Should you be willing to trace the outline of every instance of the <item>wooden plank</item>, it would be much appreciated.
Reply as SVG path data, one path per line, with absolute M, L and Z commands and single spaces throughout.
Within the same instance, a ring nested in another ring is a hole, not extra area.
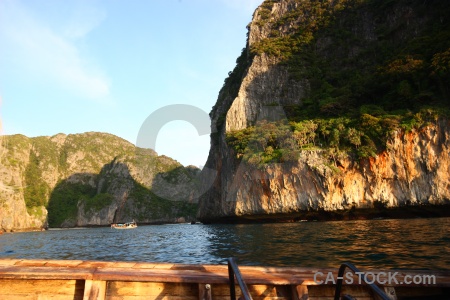
M 450 294 L 450 289 L 448 288 L 436 287 L 417 287 L 412 286 L 408 287 L 397 287 L 395 288 L 396 296 L 400 299 L 403 297 L 414 297 L 412 296 L 420 297 L 430 296 L 429 297 L 440 295 L 445 295 L 449 296 Z
M 252 297 L 257 298 L 267 298 L 288 299 L 292 299 L 291 286 L 286 285 L 280 286 L 266 286 L 266 288 L 262 293 L 257 289 L 262 286 L 256 285 L 250 285 L 249 288 Z
M 9 298 L 10 295 L 16 295 L 15 298 L 21 295 L 25 296 L 30 295 L 45 295 L 64 296 L 64 295 L 79 299 L 83 299 L 83 281 L 75 280 L 20 280 L 0 279 L 0 298 L 2 299 Z
M 212 300 L 212 290 L 211 292 L 212 287 L 211 284 L 198 284 L 198 292 L 199 296 L 198 299 L 201 300 Z
M 314 286 L 309 286 L 308 289 L 309 297 L 334 297 L 335 290 L 336 286 L 326 285 L 318 285 Z M 371 294 L 367 286 L 359 286 L 351 285 L 353 286 L 344 285 L 341 291 L 341 295 L 347 294 L 357 298 L 366 297 L 371 297 Z
M 140 263 L 136 263 L 133 267 L 135 269 L 170 269 L 170 268 L 173 264 L 170 264 L 170 267 L 169 266 L 169 264 L 152 263 L 142 262 L 138 262 Z
M 289 285 L 291 298 L 293 300 L 300 300 L 299 296 L 298 295 L 297 289 L 296 287 L 298 286 L 294 285 L 291 285 L 290 287 Z
M 115 263 L 114 261 L 112 267 L 117 268 L 125 268 L 129 269 L 134 268 L 134 266 L 138 263 L 134 262 L 124 262 L 116 261 Z
M 37 300 L 37 296 L 32 294 L 10 294 L 6 295 L 1 295 L 3 300 Z
M 308 300 L 330 300 L 334 299 L 335 290 L 335 286 L 329 285 L 317 285 L 313 286 L 308 286 Z M 357 285 L 347 286 L 343 286 L 341 291 L 341 295 L 349 295 L 359 300 L 372 300 L 374 299 L 366 286 Z
M 111 299 L 115 297 L 123 297 L 127 299 L 130 297 L 137 297 L 137 298 L 145 296 L 150 299 L 154 299 L 180 297 L 196 298 L 197 300 L 202 295 L 200 285 L 184 283 L 174 283 L 144 282 L 113 281 L 108 283 L 107 287 L 106 298 Z M 249 289 L 254 299 L 291 299 L 289 286 L 280 287 L 263 285 L 250 285 Z M 211 284 L 210 287 L 212 299 L 229 299 L 229 288 L 227 284 L 221 284 L 217 285 Z M 238 286 L 236 288 L 238 295 L 242 294 Z M 205 285 L 202 285 L 204 290 Z
M 31 267 L 45 266 L 45 264 L 49 261 L 47 260 L 20 260 L 14 265 L 17 266 L 33 266 Z
M 290 300 L 290 298 L 276 297 L 264 297 L 252 296 L 252 299 L 255 300 Z M 213 300 L 230 300 L 230 296 L 213 296 Z M 242 295 L 236 294 L 238 300 L 239 298 Z
M 197 284 L 181 283 L 172 283 L 150 282 L 130 282 L 116 281 L 108 282 L 106 295 L 109 300 L 109 297 L 118 296 L 126 297 L 131 296 L 147 296 L 153 298 L 165 297 L 174 296 L 180 296 L 195 297 L 196 300 L 198 299 L 198 289 Z
M 228 283 L 224 284 L 211 284 L 211 291 L 212 297 L 214 300 L 221 296 L 223 297 L 225 296 L 230 297 L 230 289 Z M 236 286 L 236 291 L 240 293 L 240 291 L 239 286 Z
M 296 288 L 297 294 L 297 298 L 300 300 L 308 300 L 309 298 L 308 286 L 303 284 L 301 285 L 297 285 Z
M 56 280 L 61 279 L 80 279 L 84 280 L 88 279 L 92 279 L 94 271 L 93 269 L 67 268 L 38 267 L 26 267 L 18 266 L 14 265 L 14 266 L 4 268 L 0 266 L 0 279 L 52 279 Z
M 139 296 L 125 296 L 127 297 L 119 296 L 110 296 L 106 299 L 111 300 L 198 300 L 198 297 L 188 296 L 164 296 L 159 297 Z M 229 298 L 227 299 L 222 299 L 225 300 L 230 300 Z
M 291 292 L 291 286 L 285 286 L 263 285 L 248 285 L 249 291 L 253 299 L 292 299 Z M 212 284 L 212 297 L 214 300 L 219 299 L 230 299 L 230 292 L 228 284 Z M 242 293 L 238 285 L 235 286 L 236 294 L 238 299 L 242 294 Z
M 83 263 L 83 261 L 79 260 L 50 260 L 45 263 L 45 267 L 76 267 L 81 266 L 79 265 Z
M 228 284 L 228 273 L 226 265 L 195 265 L 139 262 L 111 262 L 87 261 L 39 260 L 0 259 L 0 278 L 7 279 L 64 279 L 130 281 L 134 281 L 139 277 L 139 281 L 158 282 L 164 282 L 208 284 Z M 331 272 L 337 278 L 337 269 L 260 267 L 241 266 L 241 272 L 246 283 L 250 285 L 306 285 L 310 286 L 318 284 L 314 280 L 314 276 L 318 271 L 325 275 Z M 406 276 L 417 276 L 424 275 L 436 277 L 436 283 L 415 285 L 420 286 L 434 287 L 438 286 L 445 287 L 450 287 L 450 271 L 426 271 L 404 270 L 398 271 L 390 270 L 385 272 L 398 272 L 397 278 L 398 284 L 387 284 L 384 286 L 404 286 L 411 287 L 404 280 Z M 358 284 L 357 276 L 353 281 Z M 372 274 L 378 274 L 373 269 Z M 327 284 L 332 285 L 332 282 Z
M 228 274 L 216 274 L 206 273 L 201 271 L 181 270 L 151 269 L 134 269 L 112 268 L 104 268 L 102 269 L 97 269 L 94 275 L 94 279 L 99 280 L 124 281 L 135 281 L 137 278 L 139 281 L 160 282 L 173 282 L 178 283 L 182 282 L 193 283 L 228 283 Z
M 37 295 L 31 294 L 26 294 L 28 295 L 22 294 L 16 294 L 18 295 L 11 294 L 4 298 L 0 298 L 3 300 L 83 300 L 82 295 L 78 296 L 70 295 L 64 295 L 44 294 L 35 294 Z
M 310 295 L 309 300 L 332 300 L 334 299 L 333 296 L 311 296 Z M 359 297 L 354 299 L 361 300 L 374 300 L 374 298 L 372 297 Z
M 34 266 L 48 266 L 65 267 L 69 266 L 86 267 L 90 268 L 95 267 L 109 267 L 113 266 L 117 268 L 154 268 L 161 269 L 184 270 L 202 270 L 206 272 L 223 272 L 227 270 L 227 265 L 197 265 L 177 264 L 159 263 L 137 262 L 116 262 L 112 261 L 108 262 L 102 261 L 90 261 L 68 260 L 28 260 L 1 258 L 0 261 L 0 265 Z M 241 271 L 245 273 L 246 271 L 251 272 L 272 274 L 295 275 L 307 276 L 312 278 L 315 273 L 320 271 L 324 274 L 330 272 L 337 274 L 337 269 L 325 268 L 273 267 L 244 266 L 240 266 Z M 449 277 L 450 273 L 449 271 L 439 271 L 393 270 L 369 270 L 373 273 L 386 272 L 399 272 L 399 274 L 434 274 L 438 276 Z
M 93 261 L 84 261 L 77 267 L 80 268 L 93 269 L 100 268 L 115 266 L 116 262 L 111 262 Z
M 252 270 L 246 269 L 241 271 L 242 277 L 247 284 L 268 284 L 285 285 L 298 284 L 302 284 L 305 278 L 296 274 L 282 273 L 272 273 L 262 272 L 258 270 Z
M 104 300 L 106 295 L 106 281 L 105 281 L 86 280 L 85 283 L 83 300 Z
M 137 300 L 144 299 L 167 300 L 229 300 L 228 270 L 226 265 L 195 265 L 137 262 L 111 262 L 87 261 L 0 259 L 0 299 L 23 299 L 28 300 L 53 299 L 94 299 L 98 300 L 103 299 Z M 323 280 L 330 271 L 336 279 L 338 269 L 300 268 L 279 268 L 242 266 L 241 271 L 254 300 L 283 300 L 332 299 L 334 295 L 334 286 L 332 282 L 320 285 L 314 281 L 314 275 L 318 272 L 324 274 Z M 441 271 L 389 270 L 384 272 L 398 272 L 396 277 L 398 284 L 386 284 L 383 288 L 394 289 L 399 299 L 406 296 L 419 295 L 425 296 L 446 295 L 450 294 L 450 271 Z M 354 285 L 343 285 L 343 293 L 362 299 L 370 299 L 370 294 L 364 282 L 360 285 L 354 276 Z M 411 277 L 423 275 L 435 276 L 437 282 L 411 286 L 405 282 L 406 275 Z M 239 287 L 236 287 L 237 295 L 241 294 Z M 372 269 L 370 272 L 376 275 L 378 271 Z M 206 283 L 210 285 L 210 293 L 206 288 Z
M 11 266 L 15 264 L 21 260 L 15 259 L 3 258 L 1 259 L 0 260 L 0 266 Z
M 157 265 L 156 263 L 154 268 L 157 269 L 171 269 L 174 265 L 175 264 L 159 263 Z

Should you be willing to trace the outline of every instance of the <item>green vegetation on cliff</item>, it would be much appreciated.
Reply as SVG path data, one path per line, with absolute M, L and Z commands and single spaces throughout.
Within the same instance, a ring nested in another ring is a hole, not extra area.
M 264 123 L 240 131 L 227 134 L 228 143 L 235 149 L 238 156 L 256 164 L 293 159 L 301 149 L 323 148 L 333 157 L 340 152 L 350 153 L 359 158 L 369 157 L 386 148 L 386 141 L 394 131 L 407 131 L 437 120 L 441 116 L 449 117 L 450 97 L 450 8 L 445 1 L 392 0 L 342 0 L 334 1 L 290 0 L 292 9 L 280 17 L 272 15 L 272 7 L 281 1 L 270 0 L 263 3 L 258 11 L 259 16 L 253 24 L 268 32 L 268 36 L 249 46 L 250 58 L 262 54 L 276 58 L 279 64 L 287 68 L 292 79 L 309 81 L 309 92 L 301 101 L 301 105 L 283 105 L 288 119 L 281 127 Z
M 242 130 L 230 132 L 226 135 L 227 142 L 234 150 L 238 158 L 241 158 L 255 166 L 262 166 L 267 163 L 294 161 L 298 160 L 301 150 L 323 149 L 331 160 L 335 161 L 340 154 L 347 153 L 357 159 L 373 157 L 380 151 L 386 150 L 386 141 L 398 130 L 408 131 L 437 121 L 439 117 L 443 115 L 450 117 L 450 111 L 443 109 L 423 109 L 416 113 L 400 111 L 396 114 L 375 114 L 361 113 L 359 118 L 342 117 L 328 118 L 318 118 L 296 122 L 272 122 L 262 121 L 255 125 Z M 370 106 L 372 112 L 380 108 Z M 368 107 L 362 106 L 362 110 Z
M 30 209 L 33 207 L 42 206 L 46 205 L 49 188 L 48 184 L 42 179 L 42 171 L 39 165 L 39 159 L 33 151 L 30 154 L 30 160 L 27 167 L 25 171 L 25 180 L 24 195 L 25 203 L 28 209 Z

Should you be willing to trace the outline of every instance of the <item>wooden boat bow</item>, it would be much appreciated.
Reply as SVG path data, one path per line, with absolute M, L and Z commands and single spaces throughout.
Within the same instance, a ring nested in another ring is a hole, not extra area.
M 228 265 L 194 265 L 163 263 L 65 260 L 40 260 L 0 259 L 0 299 L 81 299 L 85 300 L 102 299 L 124 300 L 151 299 L 190 300 L 230 299 Z M 337 277 L 338 269 L 318 268 L 239 266 L 240 271 L 253 299 L 289 300 L 310 299 L 333 299 L 335 285 L 331 283 L 318 284 L 313 276 L 319 272 L 326 274 L 331 273 Z M 450 293 L 450 271 L 409 271 L 401 270 L 398 277 L 401 281 L 406 275 L 431 274 L 436 275 L 436 285 L 418 285 L 392 284 L 386 287 L 395 288 L 397 300 L 409 293 L 429 295 Z M 343 285 L 343 293 L 351 293 L 361 299 L 372 299 L 371 293 L 364 284 Z M 237 296 L 241 295 L 241 290 L 237 286 Z M 380 271 L 370 270 L 375 274 Z

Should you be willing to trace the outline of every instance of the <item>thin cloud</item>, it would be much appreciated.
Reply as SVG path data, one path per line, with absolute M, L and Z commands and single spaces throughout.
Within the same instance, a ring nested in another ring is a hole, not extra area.
M 83 5 L 74 10 L 67 23 L 67 25 L 64 31 L 64 35 L 70 38 L 75 39 L 82 38 L 85 36 L 102 22 L 106 18 L 106 13 L 95 8 L 91 6 Z
M 72 21 L 70 30 L 71 34 L 58 33 L 49 26 L 41 22 L 18 1 L 2 0 L 0 4 L 0 40 L 2 45 L 7 53 L 8 62 L 0 59 L 1 64 L 8 63 L 8 67 L 14 67 L 24 71 L 32 78 L 40 78 L 44 77 L 47 81 L 56 83 L 64 88 L 69 89 L 83 96 L 94 99 L 99 99 L 108 96 L 110 88 L 109 82 L 99 69 L 94 67 L 82 56 L 73 39 L 85 35 L 93 28 L 91 24 L 98 24 L 103 15 L 99 14 L 96 22 L 90 15 L 89 26 L 82 22 L 78 30 Z

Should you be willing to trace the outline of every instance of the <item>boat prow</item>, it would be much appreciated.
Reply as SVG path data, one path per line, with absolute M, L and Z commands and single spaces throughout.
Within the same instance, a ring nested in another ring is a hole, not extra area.
M 337 269 L 323 269 L 319 268 L 238 266 L 230 259 L 228 265 L 199 265 L 142 262 L 46 260 L 3 259 L 0 262 L 0 300 L 31 299 L 76 299 L 83 300 L 140 299 L 215 300 L 236 299 L 241 296 L 245 299 L 273 300 L 334 299 L 337 282 L 328 279 L 341 277 Z M 396 281 L 377 284 L 383 293 L 382 299 L 387 299 L 385 295 L 390 295 L 389 299 L 450 299 L 450 271 L 396 270 Z M 358 277 L 350 277 L 344 274 L 344 285 L 338 296 L 344 294 L 363 299 L 378 299 L 366 283 L 357 281 Z M 385 276 L 387 272 L 374 270 L 365 274 L 370 274 L 368 279 L 379 278 L 380 274 Z M 432 282 L 413 283 L 418 278 L 435 278 Z M 345 283 L 350 278 L 355 280 L 351 283 Z

